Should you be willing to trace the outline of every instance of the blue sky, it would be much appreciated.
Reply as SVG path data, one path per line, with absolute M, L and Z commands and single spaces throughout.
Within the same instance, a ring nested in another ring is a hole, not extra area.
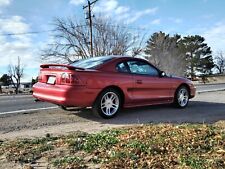
M 148 37 L 153 33 L 159 31 L 163 31 L 167 33 L 173 34 L 177 33 L 183 35 L 193 35 L 198 34 L 204 36 L 209 46 L 211 46 L 214 53 L 221 51 L 225 51 L 225 14 L 224 10 L 225 2 L 224 0 L 148 0 L 99 0 L 95 5 L 93 10 L 95 15 L 99 14 L 113 18 L 117 23 L 124 23 L 128 25 L 128 27 L 133 28 L 131 31 L 145 32 Z M 3 73 L 7 73 L 8 65 L 15 63 L 17 56 L 20 56 L 24 66 L 25 66 L 25 75 L 22 81 L 30 81 L 31 77 L 37 76 L 40 64 L 43 63 L 40 59 L 40 51 L 45 48 L 47 44 L 53 40 L 50 32 L 44 32 L 39 34 L 10 36 L 4 36 L 4 34 L 51 30 L 53 28 L 52 24 L 55 17 L 74 17 L 79 20 L 84 18 L 84 13 L 82 7 L 86 2 L 86 0 L 0 0 L 0 57 L 0 77 Z

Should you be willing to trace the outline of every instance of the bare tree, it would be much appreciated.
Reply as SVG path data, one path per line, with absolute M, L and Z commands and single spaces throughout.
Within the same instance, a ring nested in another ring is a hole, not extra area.
M 10 64 L 9 67 L 8 72 L 11 79 L 11 81 L 12 83 L 15 88 L 15 93 L 18 94 L 19 86 L 20 88 L 21 78 L 23 77 L 23 73 L 24 69 L 22 65 L 21 64 L 21 63 L 19 55 L 17 59 L 17 64 L 15 65 Z
M 225 56 L 223 52 L 221 51 L 219 52 L 218 52 L 216 57 L 215 58 L 215 67 L 219 72 L 219 74 L 223 74 L 225 71 Z
M 115 24 L 112 20 L 108 19 L 104 19 L 100 17 L 96 17 L 93 21 L 93 56 L 91 56 L 91 49 L 89 39 L 90 34 L 87 28 L 87 22 L 78 22 L 75 20 L 70 18 L 64 19 L 57 18 L 54 22 L 55 30 L 53 36 L 55 40 L 54 44 L 49 44 L 49 47 L 42 52 L 42 58 L 46 60 L 50 60 L 54 62 L 61 62 L 70 63 L 76 59 L 93 57 L 97 56 L 112 55 L 123 55 L 135 48 L 133 47 L 139 41 L 138 36 L 133 35 L 127 28 L 128 27 Z
M 185 54 L 180 51 L 179 46 L 179 42 L 181 37 L 179 35 L 169 36 L 169 34 L 166 34 L 162 32 L 157 32 L 152 35 L 147 42 L 147 46 L 146 47 L 145 52 L 149 61 L 162 70 L 169 74 L 177 75 L 181 76 L 185 76 L 185 72 L 186 68 L 185 63 Z
M 140 39 L 138 36 L 137 40 L 138 39 L 135 45 L 134 44 L 131 50 L 131 56 L 134 57 L 139 55 L 143 56 L 144 52 L 145 52 L 144 43 L 146 43 L 147 39 L 146 38 L 146 34 L 143 34 Z

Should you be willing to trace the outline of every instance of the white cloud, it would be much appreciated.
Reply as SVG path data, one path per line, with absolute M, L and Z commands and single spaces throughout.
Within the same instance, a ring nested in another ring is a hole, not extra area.
M 142 17 L 146 15 L 155 14 L 158 9 L 159 8 L 148 8 L 142 11 L 135 11 L 131 9 L 131 8 L 127 6 L 120 6 L 117 0 L 103 0 L 98 2 L 97 3 L 93 10 L 95 14 L 96 13 L 99 13 L 106 17 L 111 17 L 117 19 L 118 21 L 122 21 L 128 24 L 132 23 L 136 21 Z
M 0 14 L 2 14 L 2 8 L 3 8 L 10 5 L 12 1 L 13 0 L 0 0 Z
M 115 14 L 119 15 L 125 13 L 126 13 L 131 9 L 129 7 L 121 6 L 120 6 L 115 10 Z
M 225 23 L 218 23 L 216 24 L 212 27 L 208 29 L 204 32 L 202 36 L 205 37 L 206 41 L 208 44 L 208 45 L 212 47 L 212 49 L 214 52 L 222 50 L 225 51 Z
M 20 33 L 25 32 L 29 30 L 29 25 L 23 22 L 23 18 L 20 16 L 12 16 L 12 17 L 4 19 L 1 19 L 0 17 L 0 29 L 2 32 L 15 33 Z
M 26 66 L 31 67 L 37 67 L 33 64 L 35 59 L 34 60 L 35 54 L 35 49 L 33 48 L 31 43 L 29 43 L 22 41 L 11 41 L 11 42 L 4 40 L 0 40 L 1 45 L 2 44 L 0 48 L 1 58 L 0 67 L 3 66 L 7 66 L 7 65 L 16 63 L 16 59 L 19 55 L 21 57 L 21 61 L 24 63 L 26 63 Z
M 161 21 L 160 19 L 156 19 L 152 21 L 151 24 L 154 25 L 158 25 L 162 22 Z
M 12 0 L 0 0 L 0 7 L 6 6 L 10 5 Z
M 132 15 L 131 13 L 130 18 L 128 18 L 127 22 L 128 24 L 131 23 L 135 22 L 137 20 L 145 15 L 151 14 L 155 14 L 158 9 L 159 8 L 148 8 L 150 9 L 145 9 L 147 10 L 137 12 Z
M 85 0 L 70 0 L 69 3 L 74 5 L 77 6 L 85 3 Z
M 117 0 L 105 0 L 98 2 L 98 3 L 94 8 L 94 12 L 101 13 L 109 13 L 113 12 L 118 8 L 118 4 Z
M 18 16 L 13 16 L 11 17 L 2 19 L 1 17 L 0 20 L 0 33 L 5 34 L 15 34 L 27 32 L 30 30 L 30 25 L 26 23 L 25 22 L 23 18 L 24 17 Z M 31 39 L 29 35 L 15 35 L 10 37 L 12 38 L 11 39 L 15 41 L 22 41 L 24 45 L 25 44 L 30 43 Z
M 211 19 L 212 19 L 216 16 L 213 14 L 206 14 L 204 15 L 203 15 L 199 18 L 208 20 Z
M 6 34 L 5 36 L 0 36 L 0 52 L 1 56 L 0 69 L 9 65 L 10 64 L 15 64 L 17 60 L 17 57 L 20 56 L 21 60 L 21 61 L 25 66 L 25 71 L 26 73 L 26 68 L 37 68 L 39 67 L 39 63 L 37 59 L 38 50 L 37 46 L 33 44 L 31 35 L 21 35 L 11 36 L 7 35 L 7 34 L 11 34 L 25 32 L 30 31 L 30 25 L 26 23 L 24 19 L 20 16 L 13 16 L 11 17 L 2 19 L 1 17 L 0 20 L 0 33 L 2 34 Z M 8 73 L 6 69 L 4 73 Z
M 178 18 L 169 18 L 170 21 L 175 23 L 178 24 L 182 23 L 184 21 L 182 19 Z

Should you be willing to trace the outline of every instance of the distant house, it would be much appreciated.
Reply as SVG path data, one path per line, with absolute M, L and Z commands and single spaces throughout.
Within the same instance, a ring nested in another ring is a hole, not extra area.
M 22 84 L 21 82 L 19 89 L 25 89 L 32 88 L 32 83 L 30 82 L 23 82 Z M 15 88 L 13 84 L 8 85 L 10 86 L 2 86 L 2 88 L 6 89 L 10 89 Z
M 31 92 L 32 88 L 32 83 L 30 82 L 23 82 L 20 84 L 19 91 L 20 92 L 24 93 L 25 91 L 25 93 L 30 92 Z M 3 93 L 7 93 L 10 94 L 15 93 L 15 88 L 13 84 L 8 85 L 10 86 L 1 86 L 2 91 Z
M 20 84 L 20 89 L 25 89 L 32 88 L 32 83 L 30 82 L 24 82 Z

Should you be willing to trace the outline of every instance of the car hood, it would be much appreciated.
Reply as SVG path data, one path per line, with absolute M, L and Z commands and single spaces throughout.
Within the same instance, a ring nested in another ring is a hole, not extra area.
M 189 84 L 193 84 L 193 82 L 192 81 L 188 79 L 183 77 L 173 76 L 167 76 L 169 77 L 178 81 L 179 81 Z

